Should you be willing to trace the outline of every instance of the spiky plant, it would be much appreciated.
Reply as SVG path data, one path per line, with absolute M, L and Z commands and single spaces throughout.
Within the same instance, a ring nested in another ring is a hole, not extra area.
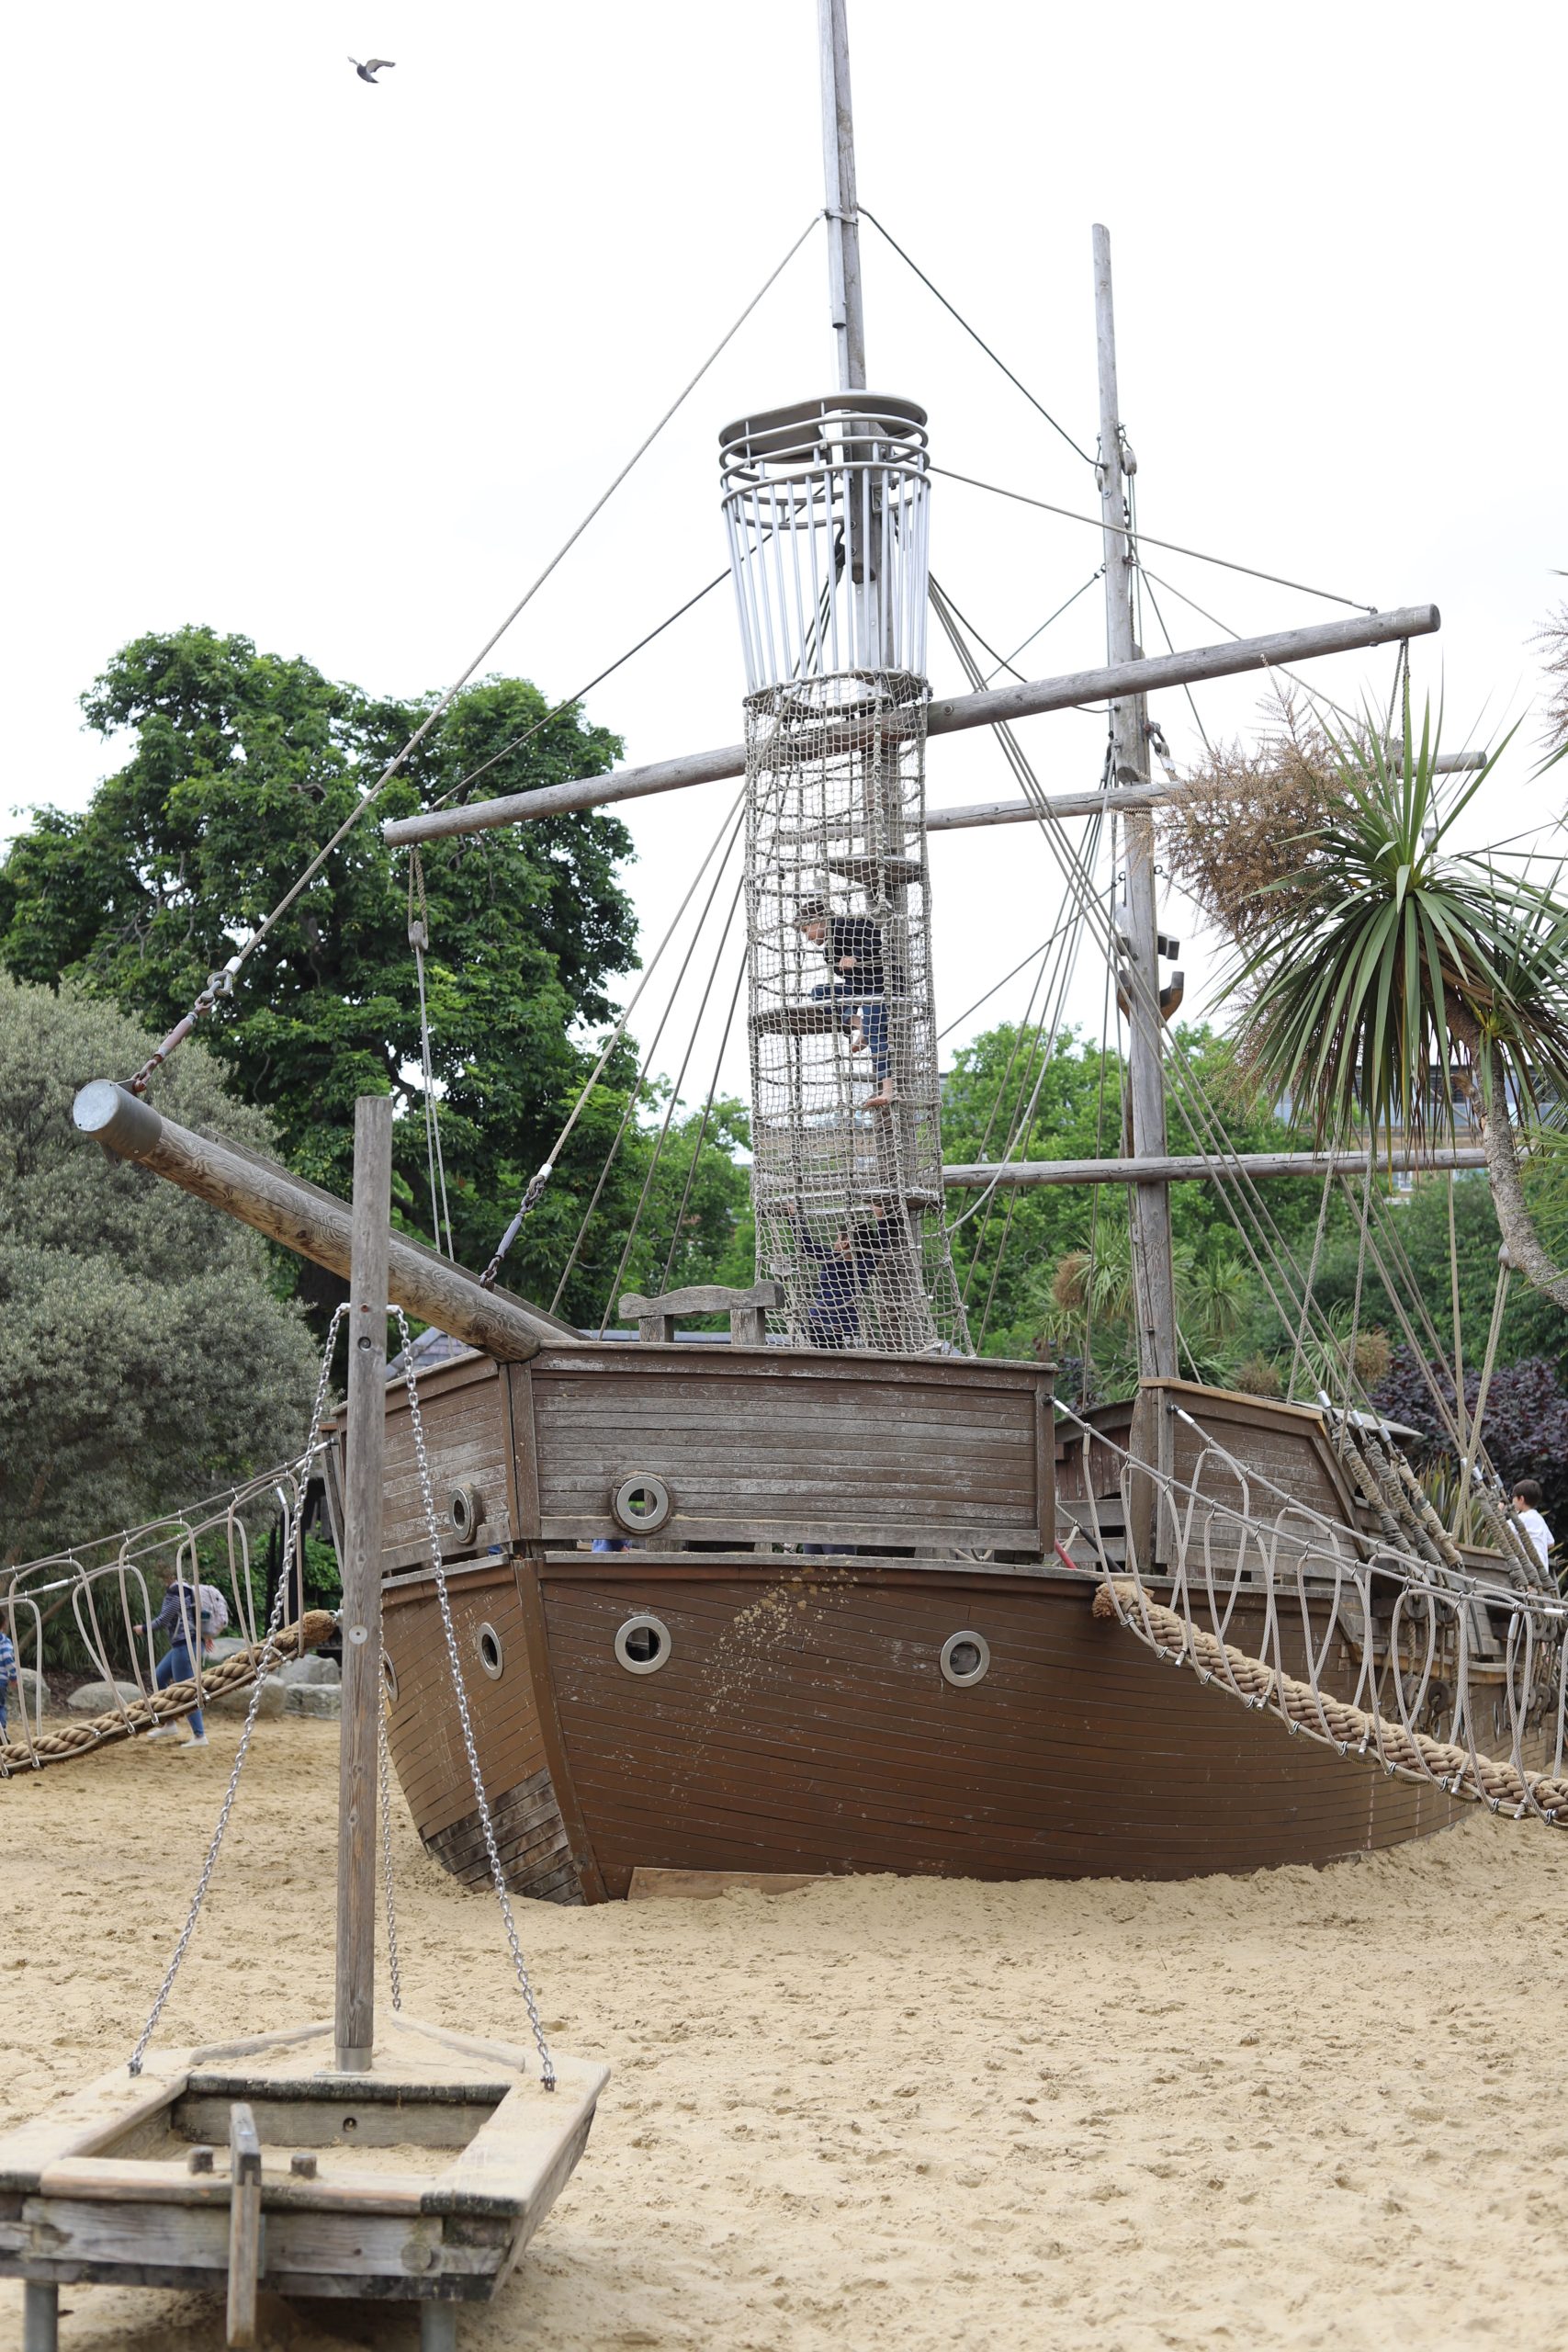
M 1289 875 L 1249 896 L 1245 916 L 1228 922 L 1238 950 L 1231 979 L 1239 1002 L 1238 1043 L 1243 1068 L 1278 1098 L 1287 1094 L 1321 1145 L 1351 1147 L 1369 1132 L 1388 1145 L 1399 1130 L 1417 1151 L 1454 1138 L 1467 1106 L 1480 1128 L 1500 1227 L 1516 1266 L 1559 1304 L 1568 1306 L 1568 1275 L 1543 1244 L 1524 1197 L 1517 1129 L 1560 1122 L 1568 1100 L 1568 910 L 1558 870 L 1546 883 L 1503 873 L 1489 860 L 1450 846 L 1453 828 L 1493 774 L 1500 751 L 1445 795 L 1437 772 L 1438 739 L 1428 708 L 1416 735 L 1406 689 L 1398 752 L 1371 732 L 1359 741 L 1331 738 L 1335 784 Z

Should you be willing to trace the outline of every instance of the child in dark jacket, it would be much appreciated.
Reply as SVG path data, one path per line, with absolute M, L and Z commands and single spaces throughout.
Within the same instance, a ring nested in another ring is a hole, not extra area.
M 815 1298 L 807 1314 L 807 1338 L 808 1345 L 825 1349 L 847 1349 L 856 1344 L 860 1329 L 860 1299 L 876 1274 L 881 1258 L 896 1238 L 880 1203 L 871 1216 L 840 1227 L 829 1243 L 816 1239 L 798 1215 L 793 1224 L 799 1255 L 819 1265 Z

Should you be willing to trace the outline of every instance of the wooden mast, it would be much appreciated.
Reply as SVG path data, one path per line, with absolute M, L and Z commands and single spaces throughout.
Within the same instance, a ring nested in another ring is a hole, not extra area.
M 375 1880 L 379 1711 L 381 1707 L 381 1573 L 392 1119 L 389 1096 L 360 1098 L 355 1104 L 352 1259 L 350 1279 L 343 1584 L 343 1701 L 341 1732 L 334 2044 L 337 2070 L 358 2073 L 371 2068 L 374 2038 Z
M 1125 890 L 1118 913 L 1119 949 L 1128 969 L 1131 1154 L 1149 1161 L 1168 1157 L 1160 1031 L 1154 826 L 1148 808 L 1139 806 L 1124 817 Z M 1134 630 L 1133 594 L 1135 562 L 1125 497 L 1126 465 L 1119 413 L 1109 232 L 1098 223 L 1092 230 L 1100 406 L 1100 474 L 1104 535 L 1108 659 L 1112 665 L 1140 659 Z M 1131 1197 L 1140 1373 L 1145 1379 L 1174 1378 L 1179 1371 L 1168 1188 L 1163 1180 L 1135 1183 Z M 1149 784 L 1146 696 L 1131 693 L 1111 701 L 1112 786 L 1140 790 Z
M 818 0 L 825 176 L 831 318 L 838 353 L 840 390 L 850 390 L 865 389 L 865 345 L 847 29 L 846 0 Z

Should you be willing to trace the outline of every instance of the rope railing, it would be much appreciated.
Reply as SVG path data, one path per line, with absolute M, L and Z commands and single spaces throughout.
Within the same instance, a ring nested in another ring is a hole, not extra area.
M 1384 1518 L 1378 1532 L 1294 1498 L 1178 1408 L 1172 1408 L 1173 1436 L 1186 1439 L 1182 1475 L 1138 1458 L 1069 1408 L 1058 1406 L 1082 1488 L 1068 1543 L 1087 1551 L 1098 1586 L 1094 1613 L 1114 1620 L 1161 1660 L 1196 1671 L 1201 1681 L 1347 1757 L 1371 1758 L 1388 1772 L 1520 1817 L 1568 1824 L 1563 1660 L 1568 1607 L 1559 1597 L 1510 1583 L 1514 1564 L 1500 1555 L 1495 1572 L 1472 1566 L 1460 1555 L 1428 1561 L 1411 1548 L 1417 1518 Z M 1342 1415 L 1335 1436 L 1358 1442 L 1359 1417 Z M 1114 1491 L 1122 1525 L 1109 1527 L 1105 1507 Z M 1398 1459 L 1387 1429 L 1377 1435 L 1382 1455 Z

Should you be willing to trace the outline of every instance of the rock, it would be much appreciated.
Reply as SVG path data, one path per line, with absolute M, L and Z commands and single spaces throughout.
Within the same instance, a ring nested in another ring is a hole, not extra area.
M 248 1711 L 254 1687 L 254 1683 L 246 1683 L 234 1691 L 210 1699 L 206 1702 L 208 1711 L 227 1718 L 243 1719 Z M 283 1715 L 288 1689 L 278 1675 L 269 1675 L 263 1682 L 257 1720 L 276 1720 Z
M 336 1719 L 342 1716 L 342 1684 L 335 1681 L 332 1683 L 295 1683 L 288 1686 L 284 1710 L 286 1715 Z
M 211 1651 L 207 1661 L 209 1665 L 215 1664 L 247 1648 L 251 1645 L 241 1635 L 225 1635 L 214 1638 Z
M 130 1704 L 142 1695 L 134 1683 L 93 1681 L 83 1685 L 68 1696 L 67 1706 L 71 1712 L 89 1716 L 115 1711 L 118 1700 Z
M 281 1678 L 288 1685 L 336 1685 L 342 1682 L 337 1661 L 313 1653 L 308 1653 L 283 1665 L 279 1670 Z
M 18 1680 L 25 1688 L 27 1710 L 29 1720 L 51 1711 L 51 1698 L 43 1676 L 34 1668 L 18 1668 Z M 11 1701 L 19 1720 L 20 1714 L 20 1697 Z

